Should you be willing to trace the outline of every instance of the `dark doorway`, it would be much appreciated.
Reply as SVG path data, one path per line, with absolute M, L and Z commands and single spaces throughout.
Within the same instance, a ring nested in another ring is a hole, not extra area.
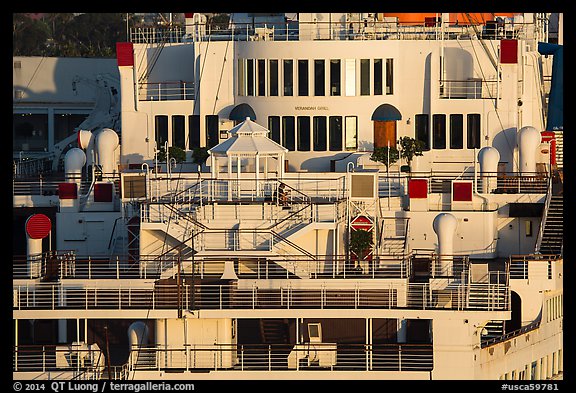
M 522 309 L 520 296 L 515 292 L 511 290 L 511 319 L 506 321 L 505 322 L 505 333 L 508 333 L 517 330 L 521 328 L 521 309 Z

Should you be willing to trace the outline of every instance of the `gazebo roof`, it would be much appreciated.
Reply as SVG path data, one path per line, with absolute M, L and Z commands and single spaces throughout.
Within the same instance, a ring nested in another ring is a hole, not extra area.
M 264 127 L 254 122 L 248 117 L 244 121 L 228 131 L 232 135 L 228 139 L 208 150 L 208 154 L 213 154 L 219 156 L 226 156 L 238 154 L 256 155 L 271 154 L 282 154 L 289 150 L 270 139 L 267 136 L 270 131 Z

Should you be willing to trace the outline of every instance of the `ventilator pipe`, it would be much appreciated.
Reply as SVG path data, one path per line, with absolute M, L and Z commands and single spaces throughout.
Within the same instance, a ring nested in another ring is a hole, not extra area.
M 113 129 L 105 128 L 96 135 L 96 150 L 98 159 L 98 163 L 102 169 L 103 176 L 111 176 L 115 171 L 115 160 L 114 153 L 119 145 L 119 140 L 118 135 Z
M 25 227 L 27 246 L 27 261 L 28 273 L 30 278 L 35 278 L 41 276 L 42 252 L 43 254 L 42 245 L 43 239 L 50 235 L 51 229 L 51 222 L 49 218 L 43 214 L 34 214 L 27 219 L 25 223 Z
M 487 146 L 479 151 L 478 155 L 478 159 L 480 164 L 480 168 L 482 183 L 482 193 L 490 193 L 494 189 L 495 181 L 495 175 L 497 174 L 499 159 L 500 161 L 500 155 L 497 149 L 493 147 Z
M 235 272 L 234 265 L 234 261 L 232 260 L 226 260 L 224 264 L 224 269 L 223 273 L 221 277 L 222 280 L 237 280 L 238 278 Z
M 541 134 L 537 129 L 531 126 L 525 126 L 520 129 L 518 133 L 517 140 L 519 152 L 519 172 L 522 174 L 534 174 L 536 171 L 536 160 L 537 150 L 541 141 Z
M 149 337 L 149 333 L 148 326 L 144 322 L 140 321 L 136 321 L 129 326 L 128 331 L 128 337 L 130 356 L 137 356 L 139 350 L 148 344 Z
M 440 272 L 436 271 L 436 274 L 439 274 L 443 276 L 452 276 L 453 252 L 454 235 L 457 225 L 457 220 L 451 213 L 440 213 L 434 218 L 433 227 L 438 239 L 439 268 Z
M 71 148 L 65 155 L 64 163 L 65 179 L 69 182 L 74 182 L 80 184 L 82 176 L 82 169 L 86 163 L 86 155 L 82 149 L 78 148 Z

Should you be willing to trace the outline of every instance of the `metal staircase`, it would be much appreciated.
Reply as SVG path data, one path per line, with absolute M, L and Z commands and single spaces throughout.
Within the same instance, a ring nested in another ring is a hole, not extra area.
M 550 255 L 550 254 L 557 255 L 562 254 L 563 237 L 563 195 L 552 195 L 546 216 L 543 225 L 544 226 L 543 233 L 539 250 L 541 254 Z

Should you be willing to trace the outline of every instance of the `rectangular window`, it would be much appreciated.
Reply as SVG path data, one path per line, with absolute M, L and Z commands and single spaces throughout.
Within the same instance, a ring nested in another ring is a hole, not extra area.
M 181 115 L 172 115 L 172 145 L 186 150 L 185 139 L 185 116 Z
M 432 121 L 432 129 L 433 149 L 446 149 L 446 114 L 434 114 Z
M 295 120 L 293 116 L 283 116 L 282 119 L 282 145 L 286 148 L 291 151 L 295 151 Z
M 314 60 L 314 96 L 325 96 L 325 60 Z
M 206 135 L 207 147 L 210 148 L 216 146 L 219 142 L 219 120 L 218 115 L 206 115 Z
M 480 148 L 480 114 L 467 114 L 467 148 L 471 149 L 476 148 Z
M 357 116 L 345 116 L 345 146 L 346 150 L 357 150 Z
M 386 94 L 389 95 L 393 94 L 393 59 L 389 58 L 387 59 L 386 60 Z
M 429 121 L 429 114 L 419 114 L 415 116 L 415 136 L 416 140 L 423 142 L 424 146 L 423 150 L 426 151 L 430 150 L 430 144 Z
M 54 115 L 54 142 L 57 143 L 61 141 L 74 133 L 74 129 L 80 125 L 89 115 L 83 114 L 79 114 L 59 113 Z
M 197 147 L 200 147 L 200 115 L 188 115 L 189 129 L 189 150 L 192 150 Z
M 341 96 L 341 61 L 338 59 L 334 59 L 330 61 L 330 96 Z
M 13 114 L 13 151 L 44 151 L 44 149 L 48 148 L 48 114 L 27 114 Z
M 257 60 L 257 95 L 260 96 L 265 96 L 266 94 L 266 62 L 264 59 L 261 59 Z
M 298 82 L 298 96 L 309 96 L 309 87 L 308 64 L 308 60 L 298 60 L 298 76 L 297 74 Z
M 450 114 L 450 149 L 463 149 L 463 114 Z
M 345 59 L 345 76 L 346 92 L 346 96 L 356 96 L 356 63 L 355 59 Z
M 370 59 L 360 59 L 360 95 L 370 95 Z
M 329 151 L 342 151 L 342 116 L 329 116 Z
M 313 116 L 313 151 L 327 151 L 327 118 L 324 116 Z
M 158 150 L 164 147 L 166 142 L 168 141 L 168 116 L 164 115 L 156 115 L 155 118 L 155 135 L 156 147 Z
M 246 89 L 246 95 L 249 96 L 254 96 L 254 60 L 252 59 L 247 59 L 246 72 L 247 76 Z
M 383 93 L 383 63 L 382 59 L 374 59 L 374 78 L 373 76 L 374 84 L 374 95 L 382 95 Z
M 310 116 L 297 116 L 297 151 L 310 151 Z
M 532 221 L 530 220 L 526 220 L 525 223 L 525 229 L 526 237 L 531 237 L 533 236 L 533 232 Z
M 277 143 L 281 144 L 280 133 L 280 117 L 278 116 L 269 116 L 268 119 L 268 128 L 270 131 L 270 139 L 271 139 Z
M 293 96 L 293 60 L 283 60 L 283 79 L 284 83 L 283 96 Z
M 238 59 L 238 95 L 242 96 L 246 95 L 246 80 L 245 63 L 246 63 L 245 59 Z
M 278 96 L 279 92 L 278 87 L 278 75 L 279 77 L 278 70 L 278 60 L 269 60 L 269 95 L 272 96 Z

